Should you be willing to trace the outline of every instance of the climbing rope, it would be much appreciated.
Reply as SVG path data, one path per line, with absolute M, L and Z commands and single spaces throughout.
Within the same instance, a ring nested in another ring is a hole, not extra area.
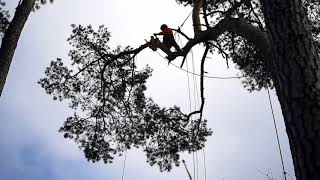
M 181 68 L 173 63 L 171 62 L 170 64 L 179 69 L 190 74 L 191 74 L 195 75 L 199 77 L 203 77 L 211 79 L 222 79 L 220 80 L 229 79 L 239 79 L 243 77 L 244 76 L 224 76 L 226 77 L 222 76 L 213 76 L 203 75 L 191 72 L 182 68 Z M 157 51 L 154 51 L 158 53 L 157 54 L 165 60 L 169 62 L 166 58 Z
M 195 68 L 193 52 L 191 49 L 192 60 L 191 64 L 192 66 L 193 84 L 193 93 L 194 107 L 195 111 L 200 105 L 199 94 L 197 84 L 197 79 L 195 73 Z M 194 152 L 192 152 L 193 162 L 193 178 L 194 180 L 198 180 L 199 178 L 199 167 L 198 152 L 196 151 Z M 192 108 L 191 97 L 190 83 L 189 70 L 189 66 L 188 61 L 186 58 L 186 62 L 187 74 L 186 72 L 187 78 L 188 87 L 189 101 L 189 105 L 190 113 Z M 181 47 L 182 43 L 182 42 L 180 37 L 178 33 L 178 37 L 180 45 Z
M 194 109 L 197 110 L 200 105 L 199 105 L 200 103 L 198 89 L 197 85 L 197 81 L 196 77 L 194 73 L 195 72 L 195 68 L 193 52 L 191 49 L 191 53 L 192 59 L 191 57 L 192 63 L 193 80 L 193 86 L 194 84 L 193 88 L 194 104 Z M 195 154 L 196 160 L 196 178 L 194 179 L 198 180 L 199 176 L 199 168 L 198 157 L 198 153 L 196 150 Z M 179 34 L 178 35 L 178 36 L 180 40 L 181 43 L 181 40 Z
M 285 169 L 283 157 L 281 147 L 278 133 L 277 126 L 274 113 L 272 102 L 268 86 L 267 89 L 268 96 L 269 102 L 269 103 L 272 115 L 274 126 L 275 131 L 278 145 L 279 152 L 281 160 L 282 167 L 284 178 L 286 180 L 287 180 L 286 175 L 287 174 Z
M 189 73 L 185 74 L 187 75 L 187 85 L 188 89 L 189 105 L 189 109 L 190 113 L 192 111 L 191 96 L 190 84 L 190 80 Z M 195 155 L 193 150 L 192 154 L 193 170 L 193 180 L 197 180 L 195 178 L 195 172 L 196 174 L 195 168 L 196 170 L 195 163 Z M 186 60 L 186 66 L 188 72 L 188 63 Z M 192 117 L 191 118 L 192 120 Z
M 122 172 L 122 176 L 121 180 L 124 180 L 124 177 L 126 165 L 127 154 L 127 150 L 126 148 L 125 152 L 123 164 Z
M 224 79 L 222 80 L 227 79 L 239 79 L 242 77 L 240 76 L 228 76 L 230 77 L 226 76 L 227 77 L 219 76 L 211 76 L 203 75 L 203 76 L 199 74 L 191 72 L 188 71 L 182 68 L 181 68 L 178 66 L 172 63 L 171 64 L 179 69 L 188 73 L 191 74 L 201 77 L 201 76 L 206 78 L 215 79 Z
M 203 157 L 204 171 L 204 180 L 207 180 L 207 175 L 206 162 L 206 156 L 204 146 L 202 150 L 203 150 Z
M 198 180 L 198 156 L 196 151 L 196 154 L 193 150 L 192 154 L 192 158 L 193 172 L 193 180 Z M 190 80 L 189 73 L 186 73 L 187 79 L 188 94 L 189 102 L 189 110 L 191 113 L 192 109 L 192 103 L 191 93 Z M 193 95 L 194 101 L 194 106 L 195 110 L 197 108 L 196 106 L 195 87 L 193 87 L 194 91 L 194 97 Z M 189 65 L 187 60 L 186 59 L 186 64 L 187 72 L 189 72 Z M 195 79 L 193 76 L 193 83 L 195 86 Z M 192 62 L 193 68 L 192 68 L 194 72 L 194 62 Z M 180 42 L 180 46 L 182 44 L 181 40 L 179 37 Z M 158 53 L 159 55 L 161 54 L 159 53 Z M 191 118 L 192 120 L 192 117 Z M 190 178 L 191 180 L 191 177 Z
M 196 180 L 196 171 L 195 158 L 195 153 L 193 150 L 192 154 L 193 158 L 193 179 Z
M 179 27 L 178 25 L 178 29 L 180 29 L 185 23 L 192 13 L 193 11 L 193 9 L 192 9 L 188 16 L 187 16 L 183 22 Z
M 197 84 L 198 84 L 197 78 L 195 74 L 195 70 L 194 57 L 193 52 L 191 49 L 192 63 L 192 72 L 193 78 L 194 88 L 193 86 L 194 90 L 194 96 L 195 108 L 196 110 L 199 106 L 200 108 L 200 98 Z
M 196 180 L 200 179 L 199 178 L 199 164 L 198 155 L 198 151 L 195 152 L 196 160 Z

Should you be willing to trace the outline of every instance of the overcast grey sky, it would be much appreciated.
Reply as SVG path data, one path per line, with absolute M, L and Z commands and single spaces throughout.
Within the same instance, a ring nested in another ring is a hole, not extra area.
M 77 179 L 121 179 L 123 157 L 117 158 L 114 164 L 92 163 L 86 161 L 83 154 L 72 141 L 64 139 L 58 130 L 67 116 L 72 113 L 68 108 L 66 103 L 54 102 L 36 82 L 44 75 L 44 70 L 57 56 L 68 62 L 67 54 L 70 46 L 66 42 L 71 30 L 70 24 L 92 25 L 96 27 L 103 24 L 110 29 L 112 35 L 111 42 L 112 46 L 118 45 L 137 47 L 150 37 L 154 32 L 158 32 L 161 24 L 165 23 L 174 28 L 179 27 L 192 9 L 179 6 L 172 0 L 89 0 L 57 0 L 54 4 L 47 5 L 31 15 L 22 33 L 2 96 L 0 100 L 0 180 L 7 180 L 17 179 L 24 180 L 52 179 L 56 180 Z M 228 180 L 249 179 L 267 179 L 256 170 L 266 172 L 270 169 L 277 178 L 281 176 L 281 164 L 267 95 L 267 91 L 249 93 L 242 86 L 240 80 L 225 80 L 205 79 L 205 92 L 206 100 L 204 118 L 208 119 L 208 125 L 213 129 L 213 135 L 208 138 L 206 149 L 207 179 L 215 180 L 222 179 Z M 187 74 L 172 65 L 168 66 L 166 61 L 148 48 L 136 57 L 140 67 L 149 64 L 154 70 L 153 76 L 148 80 L 148 86 L 147 95 L 151 97 L 162 106 L 179 105 L 188 113 L 189 108 L 187 78 Z M 154 180 L 162 179 L 171 180 L 187 180 L 188 176 L 183 166 L 174 168 L 171 173 L 160 173 L 158 167 L 150 167 L 147 163 L 143 152 L 139 150 L 128 151 L 125 179 Z M 277 99 L 272 90 L 272 98 L 274 105 L 286 167 L 289 174 L 294 178 L 293 167 L 286 133 L 280 108 Z M 224 60 L 217 55 L 210 55 L 211 59 L 207 59 L 206 68 L 210 76 L 235 76 L 238 72 L 233 68 L 227 68 Z M 198 180 L 204 180 L 203 152 L 201 150 L 198 154 Z M 194 51 L 194 58 L 197 70 L 203 49 L 196 47 Z M 192 154 L 183 154 L 182 158 L 187 161 L 189 170 L 193 173 L 193 167 Z M 5 0 L 12 15 L 19 0 Z M 192 36 L 192 26 L 189 18 L 182 30 Z M 180 65 L 181 59 L 177 59 L 172 63 Z M 191 68 L 191 56 L 188 57 L 189 70 Z

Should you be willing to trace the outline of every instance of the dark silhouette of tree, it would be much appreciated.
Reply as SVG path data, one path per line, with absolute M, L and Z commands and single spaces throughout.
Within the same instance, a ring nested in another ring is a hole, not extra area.
M 112 162 L 115 154 L 120 154 L 132 147 L 142 147 L 146 153 L 148 158 L 148 162 L 152 165 L 156 163 L 159 165 L 161 170 L 170 170 L 173 163 L 179 165 L 179 157 L 178 152 L 198 150 L 204 146 L 205 137 L 212 133 L 206 127 L 206 121 L 200 121 L 200 119 L 193 119 L 189 116 L 182 113 L 178 107 L 166 108 L 161 108 L 150 98 L 145 97 L 144 92 L 147 89 L 145 84 L 147 79 L 151 74 L 151 69 L 147 67 L 140 71 L 136 70 L 134 59 L 135 55 L 148 46 L 145 44 L 136 49 L 130 47 L 111 49 L 108 45 L 110 34 L 105 27 L 100 26 L 98 30 L 94 31 L 91 26 L 77 26 L 73 25 L 73 31 L 71 36 L 68 40 L 73 47 L 69 54 L 74 68 L 70 69 L 62 63 L 61 59 L 52 62 L 45 72 L 47 77 L 40 80 L 41 86 L 45 88 L 48 94 L 52 94 L 54 98 L 59 100 L 70 99 L 70 107 L 74 109 L 79 108 L 84 112 L 82 116 L 76 113 L 67 119 L 60 131 L 63 132 L 65 137 L 74 139 L 84 151 L 87 159 L 95 162 L 101 159 L 106 163 Z
M 169 53 L 167 59 L 172 60 L 178 57 L 185 57 L 195 45 L 202 44 L 205 48 L 200 67 L 202 76 L 204 72 L 204 65 L 207 53 L 218 52 L 228 60 L 232 60 L 243 74 L 242 82 L 249 91 L 258 90 L 269 87 L 275 88 L 281 105 L 287 131 L 294 164 L 297 180 L 320 180 L 320 68 L 319 50 L 320 34 L 320 2 L 313 0 L 210 0 L 176 0 L 179 4 L 193 6 L 193 12 L 194 38 L 189 38 L 182 51 Z M 46 71 L 46 77 L 38 81 L 48 94 L 52 94 L 54 98 L 60 100 L 67 99 L 71 100 L 70 108 L 82 110 L 81 116 L 76 113 L 73 117 L 69 117 L 61 129 L 65 136 L 73 139 L 80 144 L 89 160 L 97 161 L 102 157 L 106 163 L 113 158 L 112 153 L 119 153 L 133 146 L 143 147 L 151 164 L 159 163 L 161 170 L 170 170 L 172 163 L 178 164 L 179 157 L 177 153 L 183 151 L 193 151 L 203 147 L 206 137 L 212 133 L 206 127 L 206 121 L 202 121 L 202 112 L 204 107 L 203 76 L 200 77 L 201 103 L 199 110 L 186 114 L 182 113 L 177 106 L 169 109 L 161 108 L 152 101 L 144 96 L 145 82 L 150 75 L 151 71 L 148 67 L 140 71 L 136 70 L 134 60 L 136 54 L 149 46 L 148 42 L 135 49 L 128 47 L 111 50 L 107 45 L 110 35 L 105 28 L 101 27 L 95 32 L 91 27 L 73 26 L 74 29 L 69 41 L 75 48 L 69 52 L 73 67 L 65 66 L 60 59 L 53 61 Z M 179 28 L 177 32 L 185 35 Z
M 32 10 L 39 9 L 41 5 L 43 5 L 49 2 L 53 2 L 53 0 L 21 0 L 16 8 L 16 11 L 11 21 L 9 23 L 9 14 L 7 10 L 0 9 L 0 31 L 3 37 L 1 40 L 0 55 L 0 97 L 4 87 L 9 70 L 14 54 L 19 39 L 24 26 Z M 6 4 L 0 0 L 0 6 L 4 6 Z

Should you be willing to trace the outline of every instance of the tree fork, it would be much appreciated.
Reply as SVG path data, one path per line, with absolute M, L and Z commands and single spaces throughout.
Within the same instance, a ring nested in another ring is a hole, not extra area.
M 242 37 L 250 42 L 254 45 L 261 50 L 264 56 L 263 60 L 265 63 L 268 70 L 273 71 L 272 65 L 271 63 L 272 55 L 270 42 L 267 33 L 252 25 L 247 22 L 247 20 L 239 18 L 225 18 L 218 23 L 214 26 L 204 31 L 199 32 L 197 36 L 193 39 L 190 39 L 183 48 L 183 52 L 174 52 L 170 54 L 169 58 L 174 59 L 179 56 L 183 56 L 185 57 L 195 44 L 204 43 L 208 41 L 215 41 L 221 35 L 226 32 L 231 32 L 237 35 Z

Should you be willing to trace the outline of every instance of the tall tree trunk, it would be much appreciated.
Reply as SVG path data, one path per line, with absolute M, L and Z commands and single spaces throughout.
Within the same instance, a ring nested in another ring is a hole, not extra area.
M 2 43 L 0 49 L 0 97 L 5 84 L 5 83 L 10 66 L 20 35 L 29 15 L 33 8 L 36 0 L 23 0 L 21 4 L 17 7 L 15 14 L 2 40 Z
M 272 48 L 275 71 L 275 77 L 277 82 L 276 87 L 277 93 L 281 106 L 291 149 L 296 176 L 298 180 L 320 180 L 320 62 L 319 55 L 314 45 L 306 14 L 303 10 L 301 0 L 261 0 L 264 15 Z
M 201 24 L 200 15 L 200 11 L 203 6 L 204 2 L 204 0 L 194 0 L 194 5 L 192 13 L 192 16 L 194 31 L 196 37 L 200 31 L 201 33 Z

